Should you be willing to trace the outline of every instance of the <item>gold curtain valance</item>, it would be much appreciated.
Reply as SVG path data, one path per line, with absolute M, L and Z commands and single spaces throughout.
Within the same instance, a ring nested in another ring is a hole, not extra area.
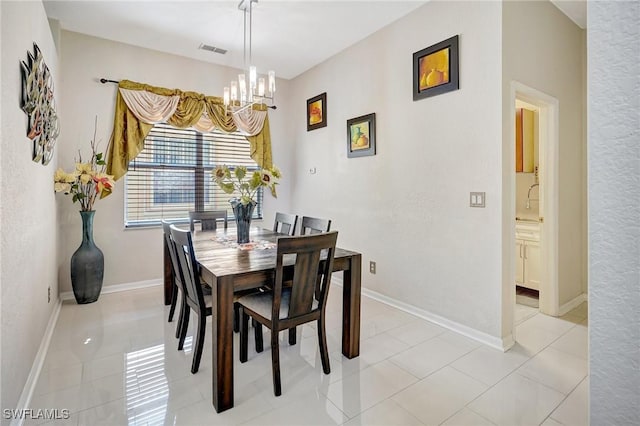
M 240 130 L 245 134 L 250 143 L 250 156 L 261 168 L 272 168 L 272 161 L 270 131 L 266 105 L 254 105 L 246 116 L 226 115 L 224 109 L 223 101 L 221 97 L 207 96 L 194 92 L 185 92 L 178 89 L 168 89 L 125 80 L 119 82 L 119 88 L 116 97 L 114 124 L 107 155 L 107 173 L 113 175 L 116 181 L 127 173 L 129 162 L 139 154 L 144 147 L 144 140 L 155 123 L 166 122 L 174 127 L 183 128 L 192 127 L 202 132 L 211 131 L 216 128 L 228 133 Z

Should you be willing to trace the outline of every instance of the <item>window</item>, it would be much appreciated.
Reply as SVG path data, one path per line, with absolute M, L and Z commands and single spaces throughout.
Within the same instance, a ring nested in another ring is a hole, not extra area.
M 145 140 L 145 147 L 137 157 L 129 163 L 129 170 L 125 179 L 125 227 L 156 225 L 163 219 L 172 220 L 188 219 L 188 212 L 194 210 L 227 210 L 230 217 L 233 213 L 228 200 L 234 196 L 224 193 L 211 179 L 211 172 L 217 165 L 226 165 L 232 168 L 239 165 L 247 167 L 251 171 L 259 169 L 258 165 L 249 157 L 250 147 L 248 140 L 238 132 L 230 134 L 219 131 L 203 134 L 191 129 L 177 129 L 165 124 L 156 124 Z M 257 205 L 254 211 L 254 218 L 262 218 L 262 207 L 263 193 L 260 187 L 257 196 Z

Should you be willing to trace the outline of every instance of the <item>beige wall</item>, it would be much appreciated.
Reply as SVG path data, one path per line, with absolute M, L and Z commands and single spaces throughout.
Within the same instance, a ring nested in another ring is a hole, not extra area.
M 103 85 L 97 81 L 102 77 L 115 80 L 126 79 L 163 87 L 195 91 L 207 94 L 221 94 L 224 86 L 237 76 L 238 70 L 75 33 L 63 30 L 61 39 L 62 53 L 61 61 L 62 93 L 61 103 L 69 118 L 69 124 L 63 127 L 61 138 L 63 142 L 59 153 L 61 166 L 71 168 L 78 149 L 88 150 L 93 131 L 94 116 L 98 117 L 98 140 L 102 141 L 100 147 L 105 150 L 112 130 L 116 84 Z M 124 230 L 124 179 L 118 181 L 112 195 L 97 202 L 94 229 L 95 242 L 105 254 L 105 269 L 104 286 L 158 279 L 162 277 L 162 231 L 160 227 Z M 270 112 L 270 119 L 274 162 L 283 169 L 285 176 L 279 188 L 279 197 L 276 201 L 269 195 L 265 195 L 264 223 L 269 227 L 277 209 L 287 210 L 289 205 L 288 192 L 292 182 L 287 171 L 291 166 L 290 150 L 286 133 L 285 106 L 279 103 L 277 111 Z M 81 242 L 81 222 L 77 205 L 72 205 L 71 200 L 65 200 L 60 206 L 60 219 L 61 263 L 59 271 L 60 291 L 71 291 L 69 259 Z M 278 99 L 287 98 L 287 81 L 278 81 Z
M 501 108 L 501 5 L 496 2 L 431 2 L 293 80 L 291 121 L 294 126 L 295 164 L 292 200 L 295 213 L 332 218 L 332 228 L 339 231 L 339 246 L 363 252 L 363 287 L 433 315 L 437 315 L 497 339 L 500 335 L 501 231 Z M 459 38 L 460 64 L 460 90 L 413 102 L 412 97 L 412 53 L 457 34 Z M 377 122 L 377 156 L 347 159 L 346 120 L 375 111 Z M 328 127 L 306 132 L 304 111 L 306 99 L 327 91 L 328 107 Z M 486 208 L 469 208 L 469 191 L 486 191 Z M 368 273 L 369 260 L 377 261 L 377 275 Z M 308 169 L 316 167 L 316 174 L 310 174 Z
M 505 143 L 512 143 L 512 122 L 509 117 L 511 106 L 509 100 L 511 83 L 515 81 L 535 89 L 557 99 L 559 103 L 558 199 L 558 264 L 559 304 L 563 305 L 582 294 L 585 288 L 586 276 L 585 242 L 586 218 L 585 200 L 586 196 L 586 184 L 584 103 L 586 96 L 583 78 L 585 33 L 549 2 L 530 1 L 526 2 L 503 2 L 503 92 L 503 136 Z M 504 220 L 513 220 L 509 213 Z M 511 206 L 506 206 L 507 213 Z
M 57 160 L 56 155 L 47 167 L 32 161 L 32 143 L 26 136 L 27 117 L 20 108 L 21 80 L 19 63 L 27 60 L 27 51 L 33 52 L 33 42 L 37 43 L 54 78 L 56 99 L 60 102 L 59 67 L 57 53 L 42 4 L 38 2 L 0 2 L 2 63 L 1 67 L 0 180 L 2 184 L 0 194 L 0 216 L 1 242 L 0 246 L 1 316 L 1 408 L 16 408 L 57 299 L 58 290 L 57 277 L 57 242 L 58 232 L 56 204 L 53 188 L 53 175 Z M 50 285 L 53 296 L 50 304 L 47 299 L 47 290 Z M 63 118 L 63 111 L 58 102 L 58 111 Z

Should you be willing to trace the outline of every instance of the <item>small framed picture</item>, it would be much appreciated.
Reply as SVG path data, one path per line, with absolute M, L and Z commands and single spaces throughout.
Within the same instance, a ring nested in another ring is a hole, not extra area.
M 307 100 L 307 131 L 315 130 L 316 129 L 327 126 L 327 97 L 326 92 Z
M 459 66 L 458 43 L 458 35 L 414 53 L 413 56 L 413 99 L 414 101 L 452 91 L 459 89 Z
M 375 113 L 371 113 L 366 115 L 347 120 L 347 154 L 348 158 L 376 155 L 376 133 L 375 129 L 376 121 Z

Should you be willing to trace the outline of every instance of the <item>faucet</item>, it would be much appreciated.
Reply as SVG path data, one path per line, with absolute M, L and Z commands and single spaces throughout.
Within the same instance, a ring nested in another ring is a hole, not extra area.
M 530 198 L 530 194 L 533 188 L 540 185 L 538 184 L 540 183 L 534 183 L 529 187 L 527 196 L 526 209 L 530 209 L 530 203 L 531 199 Z

